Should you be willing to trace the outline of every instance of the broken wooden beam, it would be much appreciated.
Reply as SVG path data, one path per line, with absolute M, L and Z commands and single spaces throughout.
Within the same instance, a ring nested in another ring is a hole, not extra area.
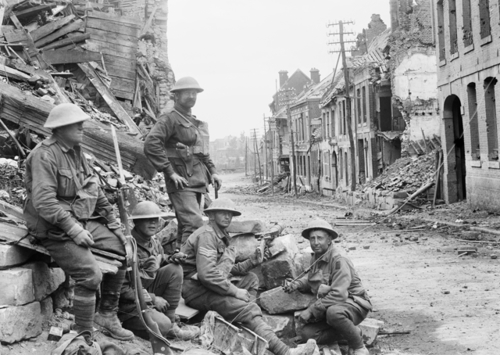
M 53 3 L 55 4 L 47 4 L 36 6 L 31 7 L 24 10 L 18 11 L 14 11 L 14 15 L 15 14 L 17 18 L 25 18 L 36 15 L 37 14 L 43 11 L 48 11 L 57 6 L 57 4 Z
M 16 69 L 14 69 L 10 67 L 3 64 L 0 64 L 0 75 L 5 76 L 12 79 L 22 81 L 27 81 L 30 77 L 30 76 Z
M 118 118 L 128 127 L 131 132 L 135 133 L 140 134 L 140 130 L 132 119 L 103 82 L 91 67 L 85 64 L 79 64 L 80 69 L 86 74 L 88 78 L 105 101 Z
M 49 64 L 60 64 L 83 63 L 93 61 L 99 61 L 101 57 L 101 54 L 96 52 L 86 51 L 72 50 L 58 49 L 60 50 L 47 51 L 42 53 L 43 60 Z
M 38 28 L 30 33 L 32 37 L 35 42 L 53 33 L 57 30 L 71 22 L 75 17 L 76 16 L 72 14 L 70 15 L 62 18 L 49 23 L 45 25 Z
M 58 30 L 36 41 L 35 44 L 38 47 L 42 47 L 69 33 L 77 31 L 81 28 L 84 22 L 80 19 L 77 20 L 64 26 Z
M 70 44 L 78 43 L 90 38 L 90 34 L 79 34 L 69 38 L 63 39 L 56 42 L 50 44 L 44 47 L 40 48 L 41 50 L 46 51 L 53 49 L 59 48 Z

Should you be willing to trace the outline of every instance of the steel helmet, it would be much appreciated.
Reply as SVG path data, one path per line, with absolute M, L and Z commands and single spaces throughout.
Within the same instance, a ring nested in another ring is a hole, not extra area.
M 45 128 L 55 128 L 72 124 L 84 121 L 90 119 L 90 116 L 86 113 L 78 106 L 72 103 L 63 103 L 56 106 L 51 110 L 47 119 L 44 125 Z
M 131 216 L 129 217 L 131 220 L 138 219 L 161 218 L 164 214 L 154 202 L 148 201 L 144 201 L 137 204 L 133 210 Z
M 227 211 L 232 212 L 233 216 L 240 216 L 241 212 L 237 211 L 235 205 L 233 201 L 229 199 L 221 198 L 222 199 L 217 199 L 213 201 L 211 205 L 208 208 L 204 209 L 204 212 L 219 211 Z
M 313 230 L 319 229 L 324 230 L 333 238 L 331 239 L 335 239 L 339 236 L 337 232 L 333 230 L 332 226 L 325 220 L 320 218 L 310 221 L 306 229 L 303 230 L 302 235 L 305 239 L 309 239 L 310 232 Z
M 158 201 L 158 205 L 159 204 L 163 206 L 167 206 L 171 205 L 171 203 L 168 197 L 164 196 L 161 196 Z
M 195 90 L 199 93 L 205 91 L 203 90 L 195 79 L 191 77 L 183 77 L 176 81 L 176 82 L 170 91 L 175 92 L 183 90 Z

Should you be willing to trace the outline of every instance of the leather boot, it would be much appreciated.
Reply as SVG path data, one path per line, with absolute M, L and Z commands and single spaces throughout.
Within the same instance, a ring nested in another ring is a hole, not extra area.
M 124 329 L 121 324 L 117 316 L 118 304 L 119 298 L 119 294 L 108 292 L 104 293 L 103 291 L 99 309 L 99 312 L 95 314 L 94 319 L 94 323 L 109 332 L 110 336 L 116 339 L 121 340 L 131 340 L 134 338 L 134 334 L 129 330 Z
M 167 338 L 172 339 L 176 339 L 186 341 L 191 340 L 197 338 L 200 334 L 200 328 L 196 326 L 189 325 L 185 325 L 181 328 L 175 322 L 167 335 Z

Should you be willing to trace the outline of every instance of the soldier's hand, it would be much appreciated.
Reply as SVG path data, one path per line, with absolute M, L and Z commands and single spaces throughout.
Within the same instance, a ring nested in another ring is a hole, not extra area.
M 238 288 L 238 289 L 236 293 L 235 297 L 242 300 L 246 302 L 249 302 L 250 300 L 250 296 L 247 290 L 245 289 Z
M 262 264 L 264 260 L 264 251 L 260 249 L 262 248 L 260 247 L 258 247 L 255 252 L 250 258 L 251 261 L 254 266 L 256 266 Z
M 187 255 L 181 252 L 177 252 L 169 257 L 170 261 L 171 261 L 176 264 L 179 264 L 183 262 L 187 257 Z
M 74 237 L 73 240 L 77 245 L 85 247 L 89 247 L 93 245 L 94 245 L 94 243 L 92 235 L 89 231 L 85 230 L 82 230 L 79 234 Z
M 189 184 L 187 180 L 178 174 L 176 173 L 174 173 L 170 178 L 174 183 L 177 189 L 182 189 L 185 187 L 189 186 Z
M 289 280 L 285 280 L 285 284 L 283 287 L 283 291 L 287 293 L 291 293 L 297 290 L 299 285 L 298 282 Z
M 212 184 L 216 190 L 219 190 L 221 188 L 222 184 L 222 180 L 217 174 L 213 174 L 212 177 Z
M 163 298 L 159 296 L 155 296 L 154 304 L 154 308 L 163 313 L 165 313 L 168 309 L 169 305 L 168 301 Z

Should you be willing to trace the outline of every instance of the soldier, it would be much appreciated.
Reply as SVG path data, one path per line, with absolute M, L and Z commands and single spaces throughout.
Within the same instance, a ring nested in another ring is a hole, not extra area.
M 365 319 L 372 308 L 371 302 L 351 261 L 347 258 L 341 255 L 331 242 L 339 236 L 327 221 L 318 219 L 311 222 L 302 233 L 303 237 L 309 240 L 314 253 L 311 262 L 312 268 L 307 275 L 296 281 L 289 283 L 284 287 L 285 291 L 290 293 L 296 291 L 311 292 L 317 296 L 318 300 L 307 309 L 301 312 L 300 317 L 301 322 L 305 323 L 302 332 L 302 339 L 314 339 L 320 344 L 332 344 L 341 339 L 347 340 L 350 348 L 354 350 L 354 355 L 370 355 L 363 343 L 361 332 L 357 325 Z
M 122 328 L 117 316 L 117 311 L 121 287 L 125 277 L 126 261 L 115 275 L 107 273 L 103 276 L 89 247 L 105 250 L 121 255 L 131 255 L 131 250 L 113 213 L 113 209 L 99 186 L 98 179 L 89 166 L 80 147 L 84 133 L 83 122 L 91 118 L 74 104 L 65 103 L 52 108 L 44 127 L 52 129 L 52 136 L 42 142 L 31 152 L 26 161 L 25 185 L 27 192 L 27 198 L 24 205 L 24 215 L 30 232 L 49 252 L 51 256 L 67 275 L 75 280 L 75 293 L 73 310 L 75 315 L 74 331 L 93 331 L 93 322 L 106 329 L 115 339 L 126 340 L 134 339 L 131 331 Z M 94 315 L 96 304 L 96 291 L 101 284 L 101 299 L 98 312 Z
M 202 227 L 193 233 L 183 245 L 182 250 L 187 257 L 183 264 L 184 273 L 183 296 L 189 306 L 202 311 L 214 310 L 230 322 L 238 322 L 256 333 L 268 341 L 271 352 L 277 355 L 295 355 L 299 354 L 310 355 L 316 350 L 316 344 L 314 340 L 309 341 L 304 349 L 291 349 L 278 338 L 269 325 L 264 322 L 261 310 L 254 300 L 256 295 L 259 282 L 257 276 L 248 271 L 263 262 L 263 250 L 258 250 L 251 258 L 239 263 L 235 263 L 236 251 L 234 247 L 229 246 L 229 236 L 226 230 L 234 217 L 242 214 L 235 209 L 234 204 L 230 199 L 216 199 L 205 211 L 209 218 L 209 224 Z
M 199 328 L 192 326 L 187 326 L 182 329 L 175 322 L 175 312 L 181 296 L 183 277 L 182 267 L 176 261 L 179 255 L 168 256 L 164 254 L 161 242 L 155 237 L 162 212 L 155 203 L 148 201 L 137 203 L 130 217 L 134 224 L 131 234 L 137 242 L 137 254 L 142 285 L 148 294 L 155 311 L 152 316 L 158 324 L 160 330 L 164 337 L 186 340 L 193 339 L 199 335 Z M 148 334 L 138 316 L 135 301 L 135 291 L 132 286 L 132 281 L 127 277 L 123 285 L 120 300 L 119 316 L 124 328 L 131 330 L 138 336 L 148 339 Z
M 177 238 L 178 246 L 187 240 L 190 234 L 203 225 L 201 207 L 203 196 L 207 191 L 208 183 L 212 183 L 215 188 L 220 188 L 222 180 L 217 175 L 215 166 L 209 155 L 209 140 L 207 124 L 197 119 L 190 111 L 196 102 L 197 94 L 203 91 L 195 79 L 187 76 L 178 80 L 171 90 L 175 97 L 175 104 L 173 110 L 161 116 L 146 139 L 144 149 L 145 154 L 157 170 L 164 173 L 166 184 L 167 192 L 173 205 L 178 223 L 178 234 Z

